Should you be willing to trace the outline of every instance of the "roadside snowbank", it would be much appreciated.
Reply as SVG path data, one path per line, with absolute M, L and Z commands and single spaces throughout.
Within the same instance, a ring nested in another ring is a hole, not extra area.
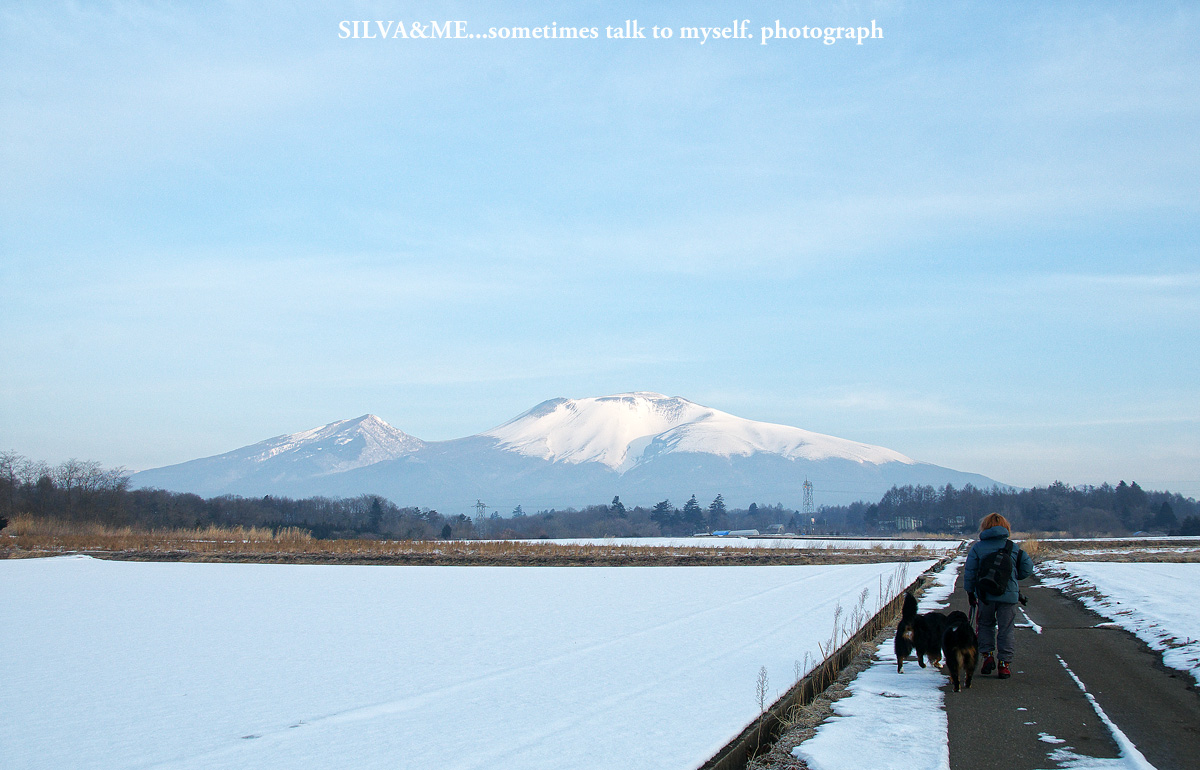
M 879 647 L 876 661 L 849 685 L 851 696 L 837 701 L 833 707 L 835 715 L 819 727 L 816 736 L 794 748 L 793 754 L 806 762 L 811 770 L 856 770 L 867 767 L 883 770 L 949 770 L 948 727 L 941 688 L 947 679 L 932 667 L 907 666 L 903 674 L 897 674 L 894 648 L 889 641 Z M 920 611 L 944 610 L 966 557 L 958 557 L 937 574 L 923 595 L 919 607 Z
M 1039 568 L 1043 584 L 1063 588 L 1089 608 L 1139 637 L 1151 648 L 1162 652 L 1164 665 L 1189 673 L 1200 684 L 1200 604 L 1196 600 L 1196 590 L 1200 583 L 1200 563 L 1062 562 L 1043 563 Z

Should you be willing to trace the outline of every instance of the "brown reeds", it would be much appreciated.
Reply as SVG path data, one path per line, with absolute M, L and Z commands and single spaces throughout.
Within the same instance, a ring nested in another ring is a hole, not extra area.
M 403 540 L 363 539 L 319 540 L 298 528 L 215 527 L 186 530 L 147 530 L 17 516 L 0 538 L 0 556 L 12 558 L 80 553 L 102 557 L 136 560 L 248 561 L 253 562 L 508 565 L 738 565 L 858 563 L 888 561 L 909 561 L 931 558 L 925 548 L 831 550 L 826 548 L 796 549 L 706 546 L 702 547 L 492 540 Z

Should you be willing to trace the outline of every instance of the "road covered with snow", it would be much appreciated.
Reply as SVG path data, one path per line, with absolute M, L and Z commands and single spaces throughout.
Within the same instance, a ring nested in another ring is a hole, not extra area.
M 6 769 L 43 768 L 431 768 L 692 768 L 702 763 L 756 716 L 758 672 L 766 668 L 770 703 L 830 641 L 838 605 L 842 624 L 860 607 L 873 614 L 881 587 L 906 585 L 933 562 L 817 566 L 622 568 L 401 567 L 117 562 L 70 557 L 0 561 L 0 744 Z
M 1057 586 L 1074 596 L 1090 609 L 1137 636 L 1151 648 L 1162 653 L 1164 665 L 1190 674 L 1200 685 L 1200 603 L 1196 598 L 1200 580 L 1200 563 L 1076 562 L 1049 562 L 1040 566 L 1044 585 Z

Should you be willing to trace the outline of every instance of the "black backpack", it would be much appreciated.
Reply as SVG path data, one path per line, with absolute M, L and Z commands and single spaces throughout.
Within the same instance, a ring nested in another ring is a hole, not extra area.
M 999 596 L 1007 591 L 1012 572 L 1013 562 L 1012 554 L 1013 550 L 1013 544 L 1011 540 L 1006 542 L 1004 547 L 982 558 L 977 572 L 976 593 L 981 596 Z

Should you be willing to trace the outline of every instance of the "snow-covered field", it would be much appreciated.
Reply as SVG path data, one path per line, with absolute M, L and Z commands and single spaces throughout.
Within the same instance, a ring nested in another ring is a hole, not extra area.
M 1085 605 L 1138 636 L 1153 649 L 1161 651 L 1165 665 L 1191 674 L 1200 684 L 1200 604 L 1196 600 L 1197 588 L 1200 584 L 1200 563 L 1048 562 L 1039 567 L 1045 584 L 1062 586 L 1077 596 Z
M 1083 556 L 1125 556 L 1171 554 L 1184 556 L 1200 552 L 1200 546 L 1183 545 L 1181 546 L 1151 547 L 1145 546 L 1136 546 L 1101 548 L 1073 548 L 1065 552 L 1072 558 L 1077 558 Z
M 1084 556 L 1109 557 L 1110 556 L 1176 554 L 1186 557 L 1200 551 L 1200 538 L 1193 536 L 1131 536 L 1123 538 L 1099 538 L 1060 540 L 1056 539 L 1046 539 L 1041 542 L 1062 547 L 1064 558 L 1077 559 Z
M 767 667 L 769 701 L 793 683 L 796 661 L 819 657 L 817 646 L 830 638 L 836 604 L 851 612 L 866 589 L 868 610 L 877 606 L 877 589 L 902 570 L 905 584 L 933 563 L 763 567 L 561 568 L 332 566 L 114 562 L 71 558 L 0 561 L 0 750 L 6 770 L 21 768 L 556 768 L 692 768 L 703 762 L 757 715 L 756 683 L 760 667 Z
M 930 551 L 943 552 L 956 549 L 964 541 L 947 539 L 935 540 L 908 539 L 904 540 L 877 539 L 809 538 L 734 537 L 649 537 L 645 538 L 593 538 L 525 540 L 521 542 L 575 545 L 601 545 L 678 548 L 685 547 L 728 548 L 749 548 L 858 550 L 867 549 L 910 550 L 920 547 Z

